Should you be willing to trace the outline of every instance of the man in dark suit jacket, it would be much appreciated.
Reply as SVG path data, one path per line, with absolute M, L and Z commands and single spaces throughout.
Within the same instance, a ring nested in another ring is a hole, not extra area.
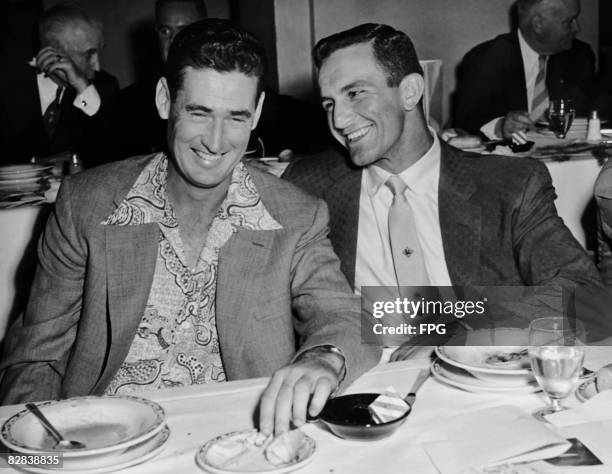
M 32 156 L 43 157 L 66 151 L 79 153 L 86 167 L 106 161 L 113 148 L 118 95 L 119 89 L 117 80 L 109 74 L 100 70 L 99 53 L 103 40 L 101 24 L 78 7 L 72 4 L 58 4 L 45 12 L 41 18 L 39 31 L 42 48 L 35 59 L 35 64 L 28 64 L 27 59 L 13 66 L 10 72 L 0 77 L 0 87 L 3 92 L 0 96 L 0 141 L 4 162 L 27 162 Z M 49 123 L 48 114 L 53 114 L 54 118 Z
M 579 0 L 519 0 L 517 4 L 519 27 L 516 31 L 501 35 L 477 46 L 467 53 L 458 69 L 458 82 L 454 104 L 453 125 L 475 134 L 482 132 L 490 138 L 499 137 L 510 138 L 512 133 L 521 130 L 532 129 L 535 121 L 541 118 L 532 116 L 533 95 L 538 71 L 538 56 L 546 57 L 545 76 L 548 99 L 565 98 L 573 99 L 577 115 L 586 116 L 597 97 L 597 86 L 594 54 L 589 45 L 574 38 L 580 30 L 578 23 L 580 8 Z
M 549 287 L 574 287 L 584 284 L 599 284 L 599 277 L 593 264 L 557 215 L 554 203 L 555 195 L 550 176 L 543 164 L 532 160 L 464 153 L 441 142 L 426 123 L 421 105 L 423 78 L 412 44 L 406 35 L 385 25 L 366 24 L 321 40 L 313 50 L 322 99 L 333 135 L 348 150 L 352 163 L 348 163 L 340 153 L 328 153 L 299 160 L 289 167 L 284 177 L 327 201 L 330 211 L 330 237 L 342 263 L 341 267 L 353 287 L 379 285 L 390 286 L 407 284 L 392 274 L 396 260 L 390 261 L 387 224 L 392 198 L 384 180 L 399 176 L 410 188 L 403 193 L 413 210 L 418 239 L 423 250 L 429 282 L 433 285 L 541 285 Z M 529 317 L 547 312 L 540 293 L 531 297 L 517 308 Z

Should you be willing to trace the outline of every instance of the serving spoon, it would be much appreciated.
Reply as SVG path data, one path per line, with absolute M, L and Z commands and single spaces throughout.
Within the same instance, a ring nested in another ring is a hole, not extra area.
M 68 450 L 78 449 L 82 449 L 86 448 L 86 445 L 78 441 L 64 439 L 64 438 L 50 422 L 35 404 L 31 403 L 26 403 L 25 407 L 38 419 L 51 436 L 55 439 L 56 443 L 55 449 L 58 447 Z

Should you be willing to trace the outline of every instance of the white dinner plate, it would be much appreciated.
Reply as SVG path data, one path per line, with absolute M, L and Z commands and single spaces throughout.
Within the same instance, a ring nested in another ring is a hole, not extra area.
M 529 359 L 525 352 L 529 341 L 527 329 L 507 328 L 500 328 L 493 330 L 486 329 L 467 332 L 465 343 L 460 346 L 447 345 L 438 347 L 436 351 L 439 357 L 451 364 L 472 371 L 477 371 L 481 373 L 512 375 L 528 375 L 530 371 Z
M 122 450 L 151 438 L 163 428 L 165 417 L 165 413 L 160 405 L 150 400 L 131 396 L 86 396 L 57 401 L 47 401 L 36 404 L 49 420 L 66 438 L 81 441 L 87 445 L 84 449 L 63 451 L 63 458 L 90 456 Z M 48 434 L 38 419 L 25 408 L 5 422 L 0 433 L 1 441 L 10 448 L 21 453 L 35 454 L 52 451 L 57 444 Z
M 268 462 L 262 450 L 255 451 L 253 456 L 249 456 L 243 464 L 239 463 L 231 467 L 221 467 L 218 458 L 223 459 L 219 454 L 218 449 L 221 443 L 234 440 L 242 440 L 257 433 L 257 429 L 249 429 L 240 431 L 232 432 L 213 438 L 203 445 L 196 454 L 196 462 L 204 470 L 213 474 L 233 474 L 243 472 L 247 472 L 253 474 L 282 474 L 294 471 L 303 467 L 312 461 L 314 453 L 316 449 L 316 445 L 313 439 L 304 434 L 303 443 L 298 458 L 294 461 L 288 464 L 274 465 Z
M 0 189 L 7 188 L 17 188 L 23 185 L 33 184 L 34 183 L 38 183 L 42 178 L 35 176 L 33 177 L 22 178 L 0 179 Z
M 471 392 L 479 393 L 483 392 L 518 393 L 530 393 L 541 390 L 536 382 L 524 383 L 520 385 L 506 385 L 495 383 L 490 383 L 473 376 L 468 372 L 443 362 L 444 361 L 436 360 L 431 364 L 431 372 L 435 379 L 445 384 Z
M 8 179 L 17 178 L 40 177 L 45 172 L 53 168 L 53 165 L 43 164 L 24 164 L 20 165 L 12 165 L 0 166 L 0 180 L 4 180 Z
M 48 469 L 40 467 L 36 467 L 26 468 L 30 472 L 44 474 L 63 472 L 67 472 L 77 474 L 101 474 L 109 472 L 115 472 L 144 462 L 158 455 L 163 450 L 170 435 L 170 429 L 165 425 L 162 430 L 152 438 L 129 448 L 121 454 L 112 458 L 112 462 L 108 460 L 104 461 L 95 456 L 86 462 L 79 462 L 79 459 L 64 458 L 62 469 Z

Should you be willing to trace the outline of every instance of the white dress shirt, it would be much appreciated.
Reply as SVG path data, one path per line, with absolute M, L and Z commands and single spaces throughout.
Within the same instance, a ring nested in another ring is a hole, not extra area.
M 77 95 L 73 102 L 73 106 L 77 107 L 89 116 L 95 115 L 98 111 L 101 105 L 101 100 L 98 92 L 94 85 L 90 84 L 82 93 Z M 57 92 L 58 86 L 53 80 L 41 73 L 37 74 L 37 80 L 41 109 L 41 114 L 43 115 L 51 103 L 55 100 Z M 64 91 L 62 91 L 60 97 L 63 97 Z
M 360 295 L 361 286 L 397 286 L 389 238 L 388 223 L 388 214 L 393 198 L 392 193 L 384 183 L 391 174 L 375 164 L 364 169 L 361 183 L 355 277 L 355 292 Z M 437 135 L 430 129 L 433 136 L 433 145 L 418 161 L 398 175 L 408 186 L 405 194 L 413 210 L 419 242 L 424 253 L 425 265 L 432 286 L 450 286 L 451 282 L 446 264 L 443 248 L 439 217 L 438 196 L 440 169 L 440 146 Z
M 525 82 L 526 87 L 528 112 L 531 112 L 532 103 L 534 94 L 535 84 L 539 70 L 539 54 L 531 48 L 524 38 L 519 28 L 518 33 L 518 37 L 522 60 L 523 62 Z M 497 124 L 503 117 L 497 117 L 481 127 L 481 131 L 489 138 L 500 138 L 495 133 L 495 128 Z

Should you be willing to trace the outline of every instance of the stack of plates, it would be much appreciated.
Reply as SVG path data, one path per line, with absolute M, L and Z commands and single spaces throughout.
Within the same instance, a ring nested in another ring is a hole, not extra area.
M 93 397 L 72 398 L 67 400 L 42 402 L 37 404 L 41 411 L 66 439 L 79 441 L 85 444 L 86 448 L 75 450 L 60 450 L 36 417 L 26 410 L 19 412 L 4 423 L 0 434 L 2 442 L 8 447 L 19 454 L 37 455 L 61 452 L 63 456 L 63 466 L 61 471 L 83 474 L 95 474 L 119 470 L 148 460 L 161 452 L 171 433 L 165 423 L 165 413 L 157 403 L 141 398 L 127 396 Z M 43 466 L 26 468 L 29 472 L 43 473 L 55 472 L 59 470 Z
M 30 164 L 24 164 L 20 165 L 16 165 L 0 166 L 0 191 L 5 192 L 23 191 L 24 192 L 37 191 L 41 186 L 41 178 L 45 177 L 53 167 L 52 165 Z
M 532 392 L 540 390 L 529 367 L 524 347 L 500 346 L 449 346 L 447 347 L 438 347 L 435 352 L 439 359 L 434 361 L 431 368 L 433 376 L 438 380 L 446 384 L 472 392 Z

